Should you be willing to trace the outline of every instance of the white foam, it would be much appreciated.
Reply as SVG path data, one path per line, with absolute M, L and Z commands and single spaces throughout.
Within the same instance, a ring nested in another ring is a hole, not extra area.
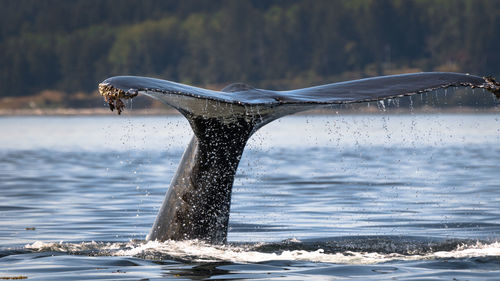
M 478 242 L 474 245 L 470 246 L 464 245 L 460 246 L 455 250 L 447 252 L 448 251 L 439 251 L 432 254 L 435 258 L 465 258 L 476 257 L 495 256 L 500 257 L 500 242 L 495 242 L 491 244 L 483 244 Z
M 152 241 L 147 242 L 111 243 L 88 242 L 78 243 L 49 243 L 37 241 L 31 244 L 26 245 L 25 248 L 36 251 L 55 251 L 75 253 L 81 251 L 95 251 L 100 255 L 123 256 L 138 256 L 146 258 L 160 256 L 168 256 L 174 258 L 190 260 L 199 262 L 224 261 L 243 263 L 251 263 L 280 260 L 287 260 L 345 264 L 372 264 L 398 260 L 422 260 L 456 258 L 464 258 L 500 256 L 500 242 L 485 244 L 479 242 L 474 245 L 462 245 L 451 251 L 437 251 L 422 255 L 406 255 L 394 253 L 386 254 L 371 252 L 356 252 L 348 251 L 340 253 L 326 253 L 321 249 L 313 251 L 294 250 L 271 253 L 261 252 L 253 250 L 255 246 L 210 245 L 197 241 L 168 241 L 164 242 Z

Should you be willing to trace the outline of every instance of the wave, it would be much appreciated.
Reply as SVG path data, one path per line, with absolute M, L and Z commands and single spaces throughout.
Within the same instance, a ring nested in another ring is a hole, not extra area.
M 79 243 L 51 242 L 44 242 L 38 241 L 24 246 L 24 251 L 33 252 L 58 252 L 76 255 L 105 256 L 130 256 L 144 259 L 157 260 L 171 259 L 192 262 L 220 262 L 253 263 L 282 260 L 345 264 L 374 264 L 392 261 L 409 261 L 443 259 L 462 258 L 500 257 L 500 241 L 491 242 L 462 240 L 449 240 L 437 242 L 421 241 L 415 240 L 407 245 L 408 239 L 399 239 L 391 240 L 387 238 L 362 238 L 349 241 L 344 239 L 329 241 L 301 241 L 292 239 L 277 243 L 237 244 L 211 245 L 196 240 L 159 242 L 155 241 L 132 241 L 119 243 L 105 242 L 83 242 Z

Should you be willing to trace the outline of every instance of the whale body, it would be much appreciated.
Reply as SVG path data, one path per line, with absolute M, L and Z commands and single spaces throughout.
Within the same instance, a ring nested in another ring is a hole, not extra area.
M 226 243 L 227 236 L 232 188 L 235 174 L 247 141 L 257 130 L 272 121 L 290 114 L 331 105 L 376 101 L 423 93 L 443 88 L 460 86 L 487 89 L 500 99 L 500 84 L 493 79 L 458 73 L 426 72 L 420 73 L 385 76 L 349 81 L 287 91 L 275 91 L 255 88 L 241 83 L 232 84 L 219 91 L 209 90 L 154 78 L 131 76 L 120 76 L 108 78 L 99 85 L 99 90 L 112 110 L 116 109 L 120 114 L 124 107 L 123 100 L 132 98 L 140 94 L 152 97 L 177 109 L 189 122 L 194 134 L 183 155 L 152 228 L 146 239 L 159 241 L 197 239 L 210 243 Z

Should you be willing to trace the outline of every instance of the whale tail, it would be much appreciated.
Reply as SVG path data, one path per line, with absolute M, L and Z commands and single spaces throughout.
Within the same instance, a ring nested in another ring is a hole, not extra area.
M 123 100 L 132 98 L 140 94 L 149 96 L 175 108 L 188 120 L 193 131 L 194 135 L 183 156 L 177 171 L 173 178 L 155 222 L 147 239 L 164 241 L 169 240 L 199 239 L 212 243 L 222 243 L 226 241 L 233 181 L 242 154 L 247 141 L 253 133 L 266 124 L 283 116 L 315 108 L 336 104 L 367 102 L 418 94 L 452 86 L 462 86 L 487 89 L 500 98 L 500 84 L 493 79 L 457 73 L 417 73 L 369 78 L 288 91 L 274 91 L 254 88 L 240 83 L 229 85 L 219 92 L 153 78 L 130 76 L 118 76 L 107 79 L 99 85 L 99 90 L 112 110 L 116 109 L 120 115 L 124 107 Z

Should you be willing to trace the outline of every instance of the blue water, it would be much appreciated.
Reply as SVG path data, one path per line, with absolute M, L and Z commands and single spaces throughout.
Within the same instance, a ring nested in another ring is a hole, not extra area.
M 340 115 L 326 116 L 292 116 L 271 123 L 251 138 L 240 164 L 233 191 L 228 245 L 214 246 L 195 241 L 157 243 L 144 241 L 191 133 L 186 121 L 180 117 L 107 116 L 103 117 L 0 117 L 0 278 L 25 277 L 31 280 L 78 280 L 89 279 L 112 280 L 272 279 L 287 280 L 377 279 L 420 280 L 500 280 L 500 116 L 495 114 L 373 115 Z

